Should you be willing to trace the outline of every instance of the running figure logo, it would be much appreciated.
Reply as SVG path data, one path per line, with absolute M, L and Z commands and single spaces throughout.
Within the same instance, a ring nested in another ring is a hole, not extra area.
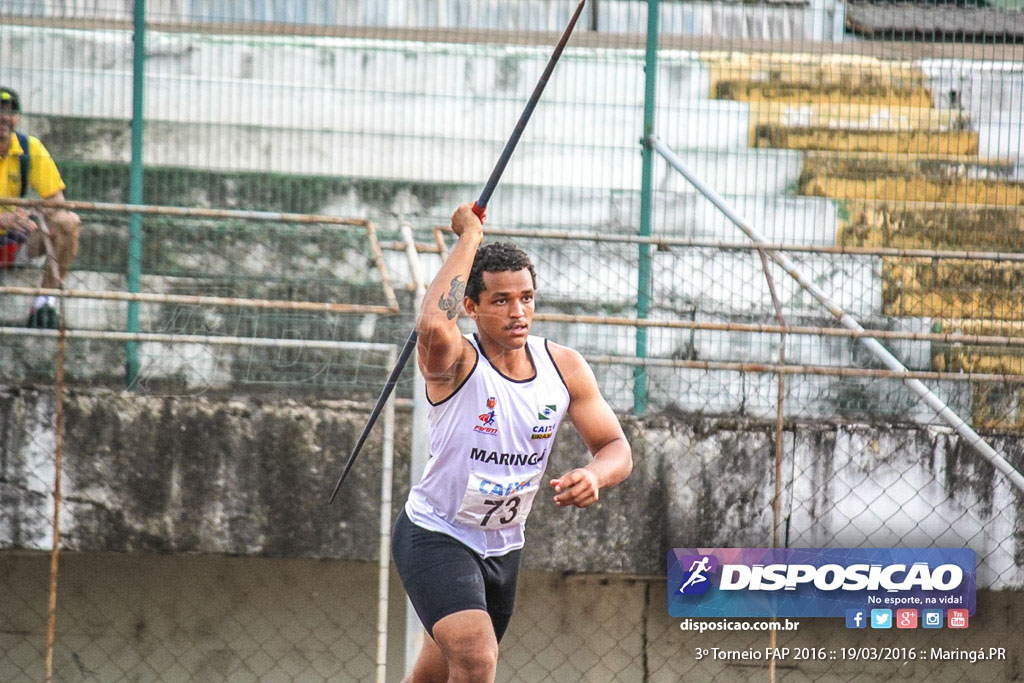
M 490 426 L 494 424 L 495 418 L 495 413 L 494 409 L 496 401 L 494 397 L 489 397 L 486 404 L 489 411 L 481 414 L 478 416 L 480 421 L 485 425 Z
M 702 595 L 707 592 L 711 582 L 708 575 L 717 571 L 718 562 L 716 557 L 712 555 L 693 555 L 680 558 L 680 566 L 686 569 L 687 573 L 678 592 L 683 595 Z
M 478 415 L 478 419 L 480 423 L 473 426 L 473 431 L 475 432 L 493 436 L 498 434 L 498 429 L 496 425 L 496 414 L 495 409 L 496 401 L 495 397 L 488 397 L 486 404 L 486 411 Z

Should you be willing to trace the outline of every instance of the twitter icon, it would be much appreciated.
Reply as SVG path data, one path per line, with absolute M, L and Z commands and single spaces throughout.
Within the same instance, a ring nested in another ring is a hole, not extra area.
M 871 627 L 877 629 L 892 629 L 892 611 L 889 609 L 871 609 Z

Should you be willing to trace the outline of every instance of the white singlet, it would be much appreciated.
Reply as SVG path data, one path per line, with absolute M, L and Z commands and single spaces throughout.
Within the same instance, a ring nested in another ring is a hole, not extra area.
M 478 354 L 475 366 L 451 396 L 429 408 L 430 454 L 422 479 L 412 488 L 405 509 L 411 521 L 423 528 L 453 536 L 483 557 L 501 555 L 524 546 L 524 524 L 535 496 L 544 483 L 542 479 L 557 429 L 569 405 L 569 392 L 551 356 L 545 339 L 529 335 L 525 348 L 535 368 L 535 376 L 525 380 L 511 380 L 493 367 L 485 356 L 475 335 L 465 335 Z

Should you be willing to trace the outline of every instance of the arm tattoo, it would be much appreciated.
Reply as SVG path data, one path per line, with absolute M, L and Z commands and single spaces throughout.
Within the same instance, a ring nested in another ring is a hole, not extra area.
M 438 303 L 438 308 L 443 311 L 447 311 L 447 316 L 449 320 L 456 318 L 459 312 L 459 307 L 464 296 L 466 284 L 460 281 L 460 277 L 456 276 L 451 282 L 451 287 L 447 296 L 440 296 Z

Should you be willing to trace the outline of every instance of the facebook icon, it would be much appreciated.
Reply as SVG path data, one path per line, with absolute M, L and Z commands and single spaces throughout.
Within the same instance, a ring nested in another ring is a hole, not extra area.
M 863 629 L 867 627 L 866 609 L 846 609 L 846 628 Z

